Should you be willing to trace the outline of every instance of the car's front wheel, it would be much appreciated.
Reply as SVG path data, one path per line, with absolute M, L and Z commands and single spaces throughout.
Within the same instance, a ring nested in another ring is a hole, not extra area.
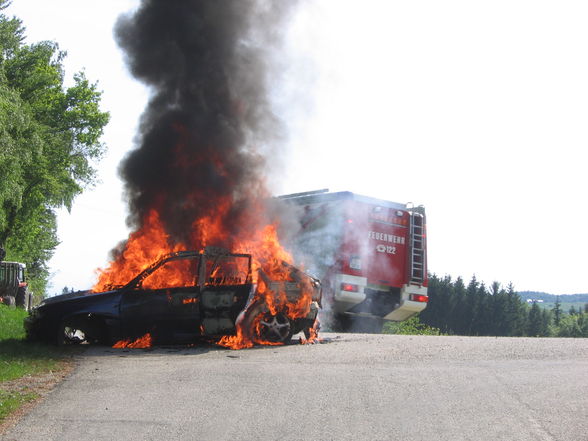
M 256 344 L 272 343 L 285 344 L 289 342 L 293 334 L 293 325 L 289 318 L 282 312 L 278 312 L 273 315 L 266 304 L 263 300 L 256 299 L 249 305 L 243 313 L 242 319 L 239 319 L 237 325 L 242 331 L 243 335 L 252 342 Z
M 290 341 L 293 335 L 291 322 L 285 314 L 281 313 L 274 315 L 268 312 L 261 316 L 256 326 L 256 337 L 260 340 L 275 343 L 286 343 Z

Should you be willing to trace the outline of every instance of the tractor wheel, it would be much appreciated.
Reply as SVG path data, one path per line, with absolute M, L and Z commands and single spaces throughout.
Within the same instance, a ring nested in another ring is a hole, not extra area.
M 7 306 L 12 309 L 15 308 L 15 297 L 11 296 L 7 296 L 3 297 L 3 303 Z
M 29 307 L 28 303 L 29 299 L 29 295 L 26 287 L 19 287 L 16 294 L 15 299 L 15 306 L 19 308 L 22 308 L 28 311 Z

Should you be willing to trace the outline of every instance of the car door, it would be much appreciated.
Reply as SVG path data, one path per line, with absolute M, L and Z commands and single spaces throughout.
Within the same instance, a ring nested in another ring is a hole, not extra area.
M 224 335 L 235 332 L 235 323 L 238 315 L 244 309 L 252 287 L 251 280 L 251 256 L 246 254 L 219 254 L 217 255 L 206 255 L 201 266 L 201 302 L 200 309 L 202 320 L 202 331 L 207 335 Z
M 157 267 L 151 270 L 133 286 L 129 287 L 123 295 L 121 305 L 121 313 L 123 332 L 130 337 L 138 337 L 150 332 L 155 342 L 173 342 L 190 338 L 200 334 L 200 316 L 199 312 L 200 290 L 197 283 L 198 265 L 198 257 L 173 258 L 163 262 Z

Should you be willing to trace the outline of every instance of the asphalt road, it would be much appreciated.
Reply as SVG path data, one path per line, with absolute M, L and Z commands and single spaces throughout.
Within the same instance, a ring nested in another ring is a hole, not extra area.
M 4 440 L 237 440 L 493 440 L 588 440 L 588 339 L 486 338 L 321 334 L 331 342 L 309 346 L 268 347 L 234 351 L 208 346 L 204 347 L 119 350 L 104 348 L 91 348 L 81 357 L 74 373 L 52 392 L 50 396 L 3 436 Z

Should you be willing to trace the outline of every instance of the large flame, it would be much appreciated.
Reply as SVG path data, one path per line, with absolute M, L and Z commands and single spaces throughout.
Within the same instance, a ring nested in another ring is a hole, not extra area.
M 108 268 L 98 271 L 98 280 L 92 289 L 93 292 L 100 292 L 124 285 L 130 281 L 138 274 L 167 253 L 186 249 L 182 244 L 170 245 L 169 237 L 165 232 L 156 210 L 151 210 L 145 220 L 141 229 L 130 234 L 123 251 L 119 254 L 117 258 L 109 264 Z
M 93 292 L 102 292 L 112 288 L 122 286 L 130 281 L 138 274 L 163 256 L 172 252 L 190 249 L 202 249 L 208 245 L 226 242 L 222 228 L 219 221 L 212 218 L 200 219 L 193 223 L 194 231 L 192 236 L 196 245 L 191 247 L 181 242 L 171 245 L 169 236 L 165 232 L 162 224 L 156 211 L 152 210 L 145 221 L 142 228 L 130 235 L 123 250 L 114 261 L 109 264 L 108 268 L 98 270 L 98 280 L 92 289 Z M 283 262 L 292 264 L 293 259 L 290 253 L 285 250 L 279 242 L 276 225 L 269 224 L 254 232 L 252 237 L 241 240 L 235 239 L 231 252 L 252 254 L 253 260 L 253 282 L 256 283 L 258 270 L 262 269 L 272 280 L 288 280 L 289 276 L 288 268 L 284 266 Z M 154 289 L 178 285 L 182 282 L 169 282 L 174 278 L 187 277 L 186 282 L 193 276 L 187 271 L 172 276 L 168 274 L 157 280 L 149 279 L 151 285 L 145 288 Z
M 256 289 L 253 302 L 265 305 L 265 310 L 274 315 L 282 313 L 292 320 L 306 317 L 310 311 L 313 289 L 307 278 L 293 278 L 292 255 L 279 243 L 277 225 L 271 223 L 255 229 L 249 228 L 250 234 L 244 238 L 234 237 L 227 240 L 222 223 L 223 216 L 229 209 L 228 204 L 219 204 L 218 212 L 193 222 L 190 237 L 191 244 L 180 242 L 174 243 L 165 230 L 156 210 L 151 210 L 144 221 L 141 229 L 130 234 L 124 248 L 106 269 L 98 271 L 98 280 L 93 289 L 95 293 L 125 285 L 142 271 L 168 253 L 191 249 L 202 249 L 209 245 L 231 243 L 233 253 L 244 253 L 252 255 L 252 280 Z M 154 273 L 144 281 L 143 286 L 148 289 L 182 286 L 193 281 L 194 275 L 187 261 L 178 260 L 176 265 L 169 265 L 164 272 Z M 236 334 L 223 337 L 218 343 L 223 346 L 235 349 L 247 348 L 259 344 L 273 345 L 282 344 L 256 337 L 262 322 L 262 313 L 245 329 L 241 326 L 237 326 Z M 114 347 L 138 347 L 145 342 L 145 338 L 136 343 L 126 340 L 118 342 Z M 288 298 L 286 283 L 295 283 L 298 289 L 296 298 Z M 188 300 L 196 303 L 196 298 Z

